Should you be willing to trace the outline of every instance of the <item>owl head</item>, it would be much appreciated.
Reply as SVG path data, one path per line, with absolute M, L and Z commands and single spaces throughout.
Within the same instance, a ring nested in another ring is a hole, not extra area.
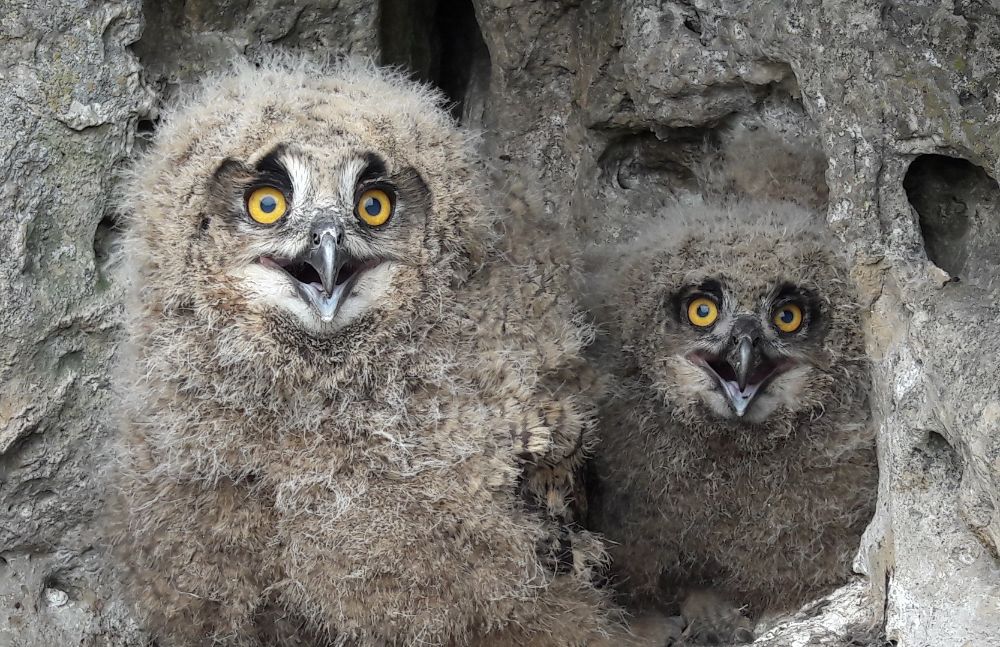
M 822 219 L 791 205 L 736 204 L 725 207 L 699 209 L 697 213 L 674 213 L 623 253 L 623 264 L 612 279 L 611 304 L 623 342 L 639 372 L 679 418 L 713 427 L 745 427 L 766 423 L 789 413 L 817 414 L 849 397 L 865 382 L 857 374 L 862 368 L 863 349 L 859 316 L 844 262 L 823 233 Z
M 137 163 L 128 202 L 131 215 L 131 264 L 142 310 L 189 332 L 208 331 L 219 353 L 235 362 L 290 355 L 335 359 L 380 347 L 416 320 L 432 320 L 456 284 L 471 271 L 489 243 L 492 215 L 481 199 L 481 173 L 470 154 L 470 142 L 443 109 L 440 95 L 400 76 L 358 62 L 327 65 L 277 58 L 256 66 L 245 63 L 206 81 L 168 114 L 150 152 Z

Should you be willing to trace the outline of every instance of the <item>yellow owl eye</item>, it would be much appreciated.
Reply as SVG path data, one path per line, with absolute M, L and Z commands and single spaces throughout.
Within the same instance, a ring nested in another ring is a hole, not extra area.
M 370 226 L 377 227 L 384 225 L 392 215 L 393 209 L 392 200 L 386 191 L 379 189 L 370 189 L 362 193 L 356 204 L 356 214 L 361 221 Z
M 713 300 L 706 297 L 700 297 L 693 300 L 689 303 L 687 312 L 689 320 L 693 325 L 700 327 L 707 327 L 712 325 L 718 318 L 718 306 Z
M 283 193 L 274 187 L 260 187 L 251 193 L 247 201 L 247 209 L 250 216 L 257 222 L 263 224 L 272 224 L 284 216 L 287 210 L 287 203 Z
M 774 312 L 773 317 L 773 321 L 776 327 L 782 332 L 791 333 L 799 329 L 802 323 L 803 317 L 802 309 L 796 303 L 788 303 L 777 308 Z

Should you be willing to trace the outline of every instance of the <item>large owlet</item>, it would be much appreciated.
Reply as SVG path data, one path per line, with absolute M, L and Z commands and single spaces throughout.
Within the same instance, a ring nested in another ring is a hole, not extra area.
M 592 423 L 585 395 L 592 381 L 580 351 L 592 337 L 563 286 L 567 273 L 534 257 L 531 245 L 498 246 L 492 195 L 468 140 L 441 108 L 442 98 L 423 87 L 365 65 L 325 66 L 274 60 L 257 69 L 245 65 L 208 82 L 168 117 L 153 148 L 138 165 L 129 202 L 131 216 L 126 265 L 131 276 L 118 544 L 132 592 L 160 645 L 487 645 L 582 646 L 622 635 L 617 613 L 589 582 L 587 564 L 602 557 L 601 545 L 578 529 L 566 528 L 584 433 Z
M 591 503 L 593 526 L 612 540 L 617 585 L 635 608 L 658 607 L 685 616 L 688 638 L 697 641 L 749 640 L 752 619 L 764 612 L 790 608 L 846 580 L 862 533 L 873 512 L 877 479 L 874 433 L 868 417 L 869 381 L 860 316 L 844 261 L 823 233 L 822 219 L 799 207 L 737 201 L 729 206 L 678 209 L 638 237 L 638 244 L 604 251 L 603 273 L 587 283 L 602 306 L 608 337 L 598 343 L 614 374 L 614 387 L 601 410 L 600 440 L 594 460 L 595 498 Z

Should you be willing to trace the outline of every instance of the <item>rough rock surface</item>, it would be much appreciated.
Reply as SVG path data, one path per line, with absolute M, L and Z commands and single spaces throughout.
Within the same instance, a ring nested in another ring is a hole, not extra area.
M 109 277 L 117 236 L 113 195 L 116 172 L 129 157 L 138 116 L 153 99 L 141 81 L 141 68 L 127 47 L 141 35 L 141 8 L 137 0 L 94 4 L 83 2 L 3 2 L 0 14 L 0 201 L 5 215 L 0 219 L 0 516 L 0 645 L 132 645 L 137 633 L 126 606 L 107 585 L 103 557 L 95 541 L 113 423 L 108 417 L 109 385 L 118 334 L 120 288 Z
M 375 55 L 439 85 L 456 101 L 455 114 L 486 132 L 483 150 L 501 166 L 524 169 L 543 192 L 550 216 L 587 241 L 626 239 L 666 202 L 700 200 L 695 175 L 701 160 L 723 149 L 739 129 L 766 128 L 789 142 L 819 145 L 827 158 L 828 220 L 845 242 L 870 313 L 870 351 L 876 369 L 881 474 L 879 509 L 857 558 L 859 581 L 763 634 L 760 645 L 862 644 L 860 635 L 880 635 L 905 647 L 987 646 L 1000 641 L 1000 186 L 1000 2 L 993 0 L 407 0 L 360 1 L 248 0 L 4 0 L 0 14 L 0 152 L 4 217 L 0 218 L 0 600 L 0 645 L 141 645 L 145 640 L 115 589 L 98 534 L 111 434 L 109 375 L 114 365 L 121 290 L 112 273 L 117 234 L 113 197 L 117 172 L 156 124 L 157 101 L 234 56 L 269 45 L 329 54 Z

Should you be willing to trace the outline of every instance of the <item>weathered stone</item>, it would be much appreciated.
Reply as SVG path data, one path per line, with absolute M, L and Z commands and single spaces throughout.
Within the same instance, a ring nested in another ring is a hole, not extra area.
M 885 636 L 901 645 L 988 645 L 1000 636 L 1000 581 L 997 576 L 998 404 L 997 356 L 1000 346 L 997 177 L 1000 172 L 998 85 L 1000 18 L 995 4 L 979 2 L 647 1 L 572 3 L 483 2 L 479 6 L 494 63 L 496 132 L 487 141 L 496 155 L 534 169 L 554 215 L 589 240 L 628 238 L 637 221 L 653 217 L 661 200 L 698 201 L 697 185 L 691 182 L 701 156 L 714 154 L 737 127 L 767 128 L 792 141 L 818 138 L 828 159 L 829 220 L 853 256 L 856 276 L 870 307 L 870 350 L 875 363 L 882 477 L 879 509 L 860 553 L 857 567 L 871 579 L 856 621 L 884 623 Z M 802 644 L 793 632 L 766 644 Z
M 118 232 L 113 205 L 116 173 L 131 154 L 134 136 L 155 129 L 156 110 L 143 79 L 163 98 L 236 56 L 275 46 L 321 53 L 375 55 L 445 89 L 465 123 L 484 130 L 484 154 L 534 179 L 550 216 L 584 239 L 599 242 L 627 239 L 665 204 L 703 200 L 699 175 L 708 161 L 734 153 L 739 132 L 765 128 L 792 148 L 819 149 L 826 160 L 826 188 L 802 200 L 828 208 L 828 221 L 844 242 L 869 311 L 869 350 L 874 362 L 881 471 L 879 507 L 856 561 L 863 579 L 779 625 L 758 641 L 771 647 L 892 640 L 905 647 L 993 645 L 1000 634 L 1000 369 L 1000 5 L 994 0 L 472 0 L 442 0 L 318 3 L 301 0 L 145 0 L 7 2 L 0 13 L 0 148 L 6 218 L 0 219 L 0 523 L 0 645 L 129 645 L 142 640 L 125 602 L 115 597 L 98 536 L 109 437 L 113 432 L 108 387 L 117 339 L 119 287 L 112 275 Z M 66 603 L 53 606 L 46 590 L 66 593 Z
M 142 39 L 133 47 L 150 78 L 159 85 L 166 97 L 175 86 L 193 82 L 208 72 L 222 68 L 233 58 L 252 55 L 260 49 L 278 46 L 309 51 L 325 56 L 345 55 L 376 56 L 379 50 L 377 18 L 379 4 L 362 0 L 345 0 L 327 5 L 306 0 L 269 0 L 262 2 L 243 0 L 145 0 L 143 4 L 146 26 Z
M 0 449 L 0 645 L 135 645 L 139 635 L 106 578 L 96 522 L 106 492 L 101 476 L 109 461 L 108 443 L 114 426 L 108 415 L 110 374 L 116 345 L 120 289 L 108 280 L 109 256 L 117 236 L 114 195 L 116 174 L 130 154 L 136 121 L 152 100 L 140 80 L 140 68 L 126 47 L 140 36 L 141 20 L 138 1 L 124 0 L 100 4 L 5 2 L 0 17 L 0 149 L 3 215 L 0 225 Z

